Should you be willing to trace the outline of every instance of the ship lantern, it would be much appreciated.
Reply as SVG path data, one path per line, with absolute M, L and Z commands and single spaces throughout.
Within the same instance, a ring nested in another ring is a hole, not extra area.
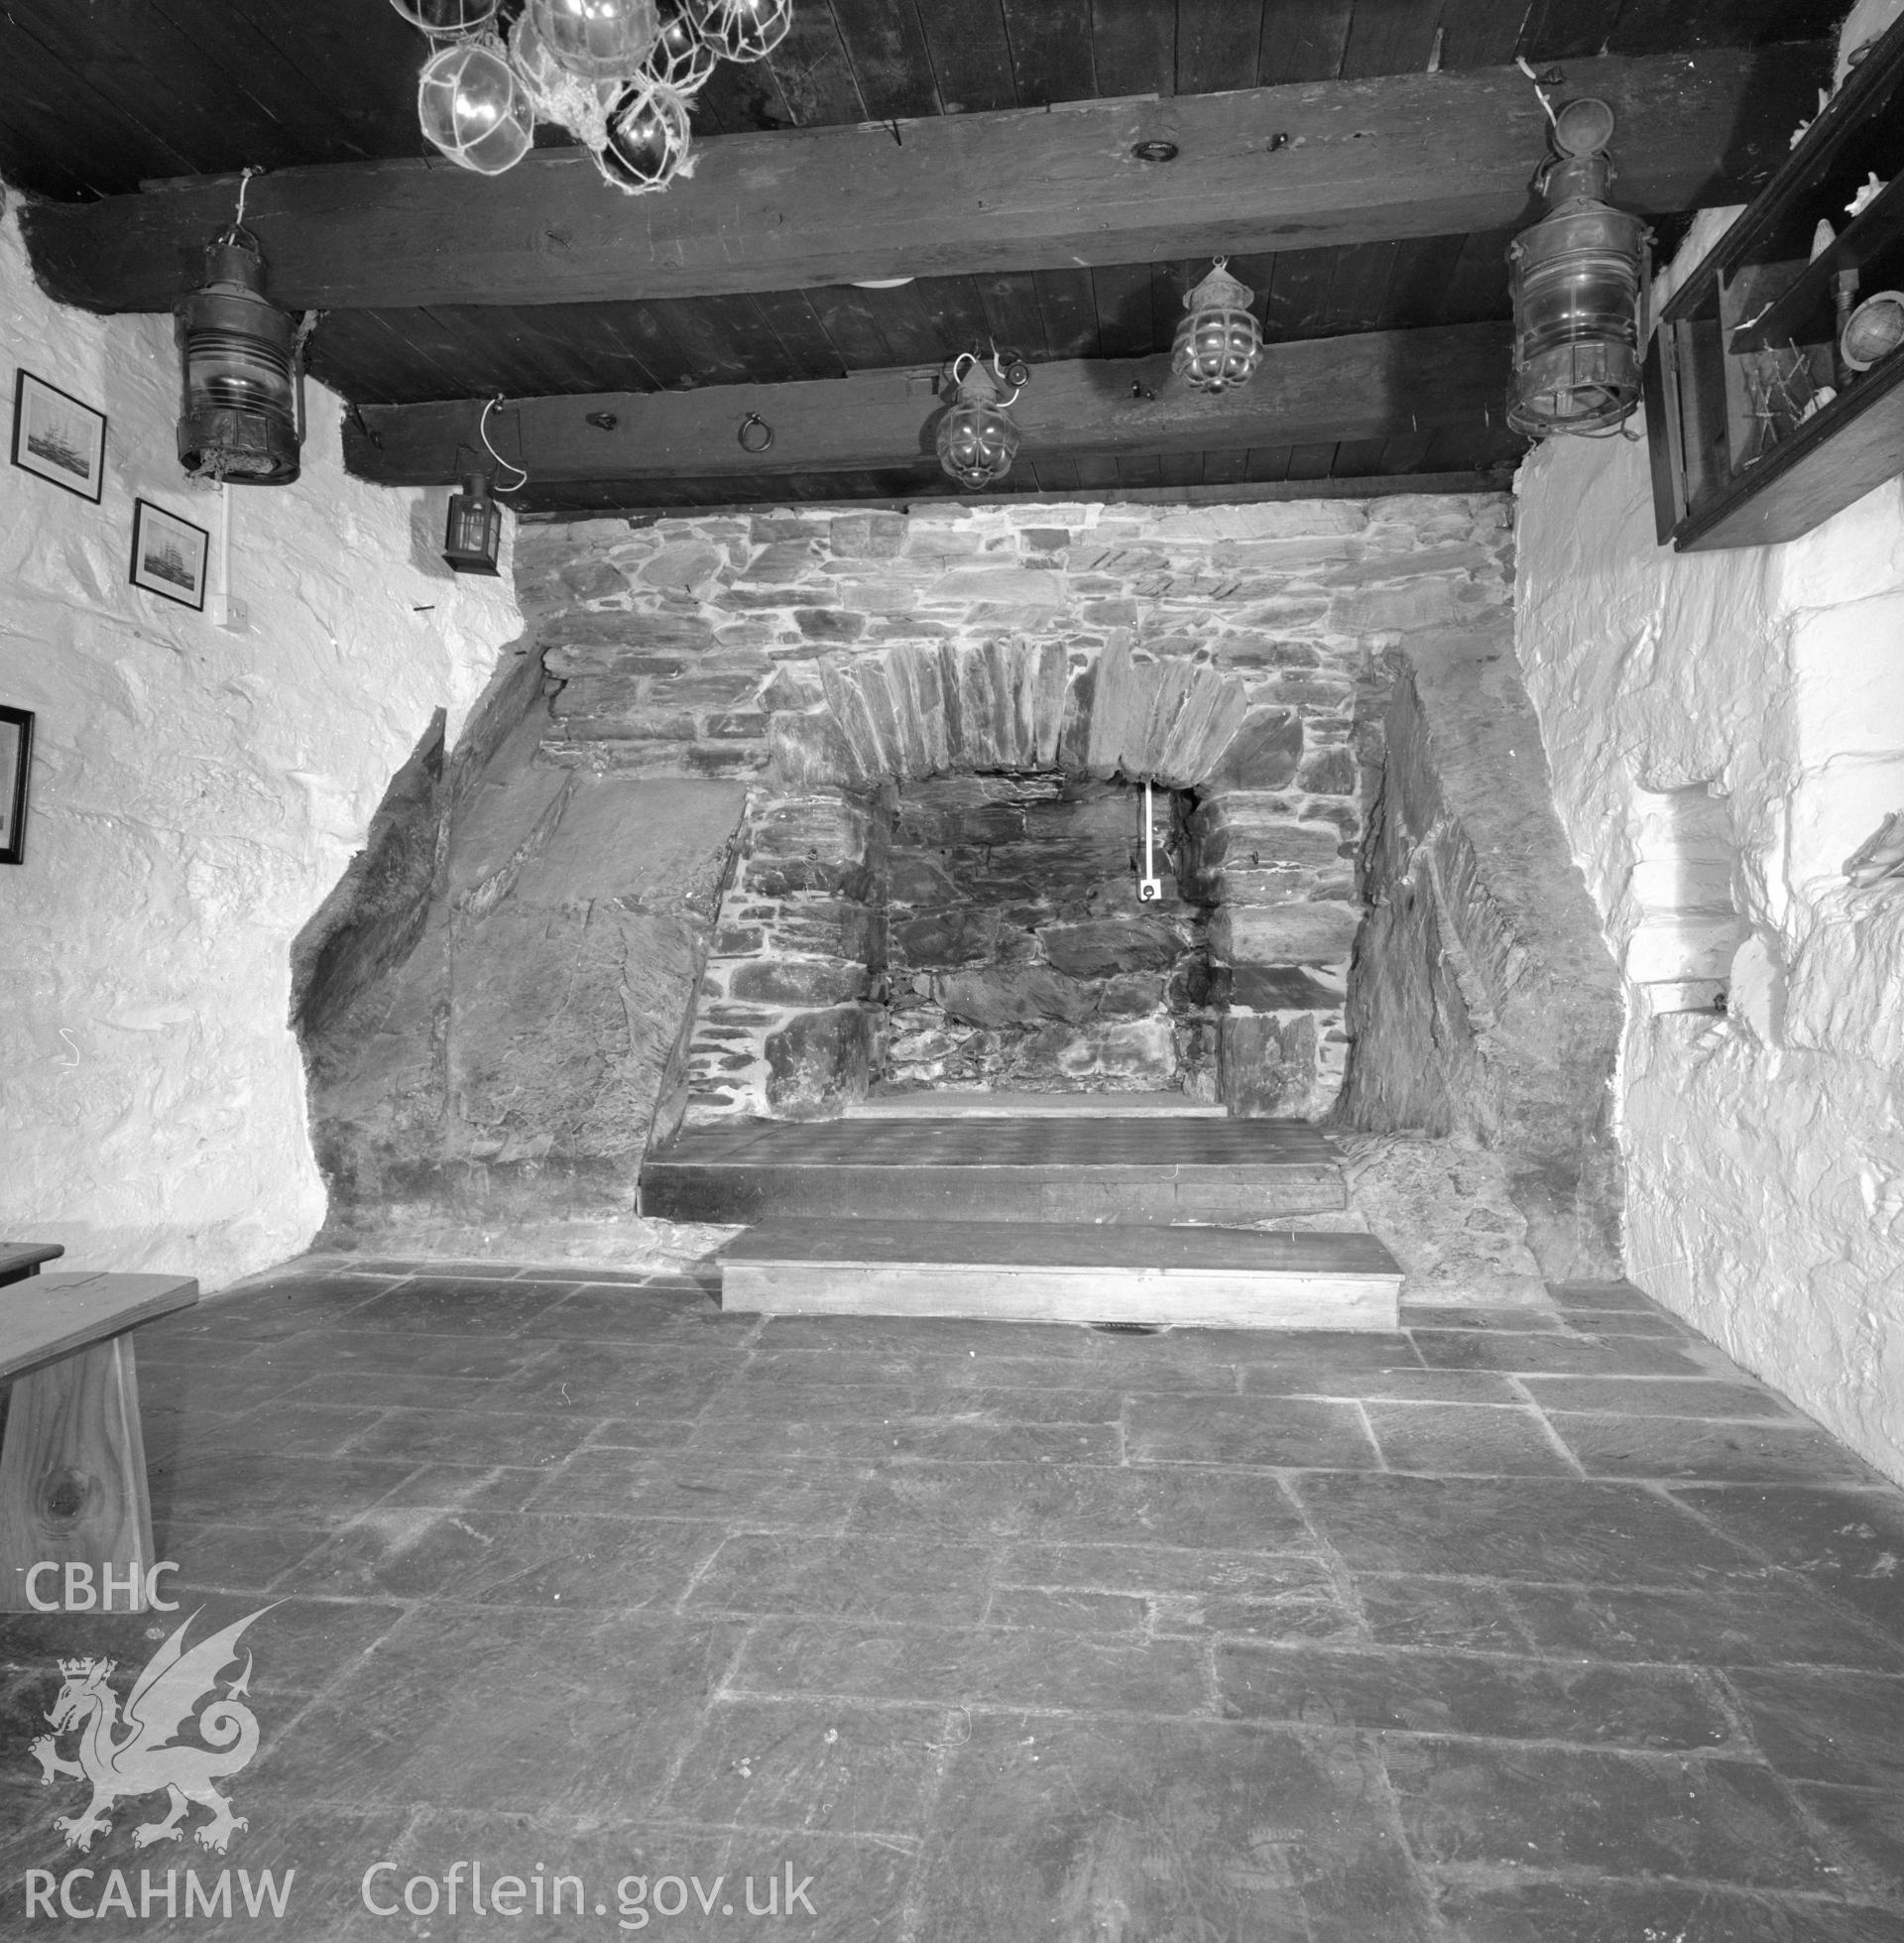
M 178 429 L 178 454 L 186 474 L 236 483 L 284 486 L 298 480 L 304 427 L 298 343 L 294 318 L 265 298 L 265 265 L 257 240 L 239 224 L 216 236 L 206 250 L 205 283 L 175 301 L 176 334 L 181 361 L 182 407 Z
M 1539 179 L 1547 207 L 1545 216 L 1515 237 L 1509 248 L 1514 375 L 1508 418 L 1513 427 L 1536 438 L 1556 432 L 1595 433 L 1616 428 L 1640 404 L 1649 233 L 1640 218 L 1611 206 L 1605 198 L 1616 173 L 1606 147 L 1613 130 L 1613 113 L 1602 100 L 1584 98 L 1569 104 L 1553 118 L 1554 156 Z

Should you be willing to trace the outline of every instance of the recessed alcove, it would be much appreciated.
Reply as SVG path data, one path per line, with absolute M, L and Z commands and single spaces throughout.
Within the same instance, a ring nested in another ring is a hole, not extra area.
M 888 960 L 883 1044 L 871 1081 L 874 1094 L 976 1089 L 1029 1093 L 1167 1090 L 1215 1099 L 1217 1040 L 1207 934 L 1211 909 L 1183 895 L 1169 858 L 1181 850 L 1190 803 L 1179 791 L 1154 791 L 1152 845 L 1163 896 L 1146 904 L 1137 900 L 1144 790 L 1129 781 L 1033 772 L 937 776 L 898 789 L 886 875 Z
M 1679 788 L 1634 792 L 1633 840 L 1637 853 L 1625 886 L 1638 916 L 1625 947 L 1624 968 L 1648 1014 L 1726 1012 L 1733 958 L 1748 929 L 1733 901 L 1736 846 L 1726 797 L 1703 782 Z

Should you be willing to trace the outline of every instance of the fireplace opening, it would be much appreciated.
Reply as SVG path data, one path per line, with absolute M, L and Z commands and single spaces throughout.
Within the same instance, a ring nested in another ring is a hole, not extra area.
M 893 796 L 885 880 L 887 954 L 884 1027 L 871 1091 L 885 1096 L 934 1090 L 1067 1093 L 1177 1091 L 1208 1102 L 1216 1099 L 1218 1034 L 1208 944 L 1209 911 L 1176 873 L 1193 804 L 1185 792 L 1154 789 L 1151 812 L 1153 867 L 1163 882 L 1159 901 L 1139 902 L 1144 791 L 1138 784 L 1049 773 L 945 774 L 900 785 Z

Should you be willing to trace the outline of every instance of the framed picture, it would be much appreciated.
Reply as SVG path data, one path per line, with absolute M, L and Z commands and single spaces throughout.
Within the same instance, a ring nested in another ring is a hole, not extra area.
M 24 860 L 23 839 L 35 718 L 32 712 L 0 705 L 0 864 L 21 864 Z
M 11 463 L 96 504 L 101 500 L 106 417 L 21 368 L 17 371 Z
M 197 610 L 203 610 L 209 534 L 204 530 L 141 498 L 134 505 L 133 546 L 130 579 L 135 585 Z

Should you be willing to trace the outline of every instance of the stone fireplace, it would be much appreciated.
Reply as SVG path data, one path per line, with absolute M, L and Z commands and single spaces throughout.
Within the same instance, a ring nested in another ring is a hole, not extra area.
M 1360 915 L 1355 860 L 1365 775 L 1349 753 L 1354 713 L 1315 751 L 1297 708 L 1252 703 L 1249 682 L 1188 640 L 1167 660 L 1119 644 L 1064 646 L 1019 636 L 973 646 L 928 641 L 818 660 L 816 700 L 771 717 L 768 786 L 751 796 L 707 968 L 692 1053 L 691 1120 L 737 1114 L 825 1117 L 873 1091 L 987 1088 L 1032 1092 L 1180 1091 L 1246 1115 L 1318 1115 L 1340 1087 L 1347 965 Z M 1143 779 L 1152 783 L 1152 847 L 1162 900 L 1139 903 Z
M 565 1218 L 626 1219 L 644 1156 L 687 1123 L 828 1119 L 873 1094 L 1179 1092 L 1245 1116 L 1475 1138 L 1510 1154 L 1552 1273 L 1609 1259 L 1618 1187 L 1604 1111 L 1618 1010 L 1614 974 L 1553 813 L 1537 728 L 1513 670 L 1510 507 L 1502 498 L 1431 497 L 1199 506 L 923 502 L 905 511 L 813 509 L 526 525 L 518 539 L 519 593 L 540 657 L 541 696 L 489 760 L 431 795 L 413 854 L 437 856 L 427 919 L 339 905 L 309 948 L 368 971 L 348 1006 L 306 1031 L 319 1151 L 345 1222 L 391 1237 L 390 1207 L 545 1211 L 559 1186 Z M 1137 902 L 1140 784 L 1149 780 L 1163 899 Z M 384 970 L 378 937 L 419 938 L 404 964 Z

